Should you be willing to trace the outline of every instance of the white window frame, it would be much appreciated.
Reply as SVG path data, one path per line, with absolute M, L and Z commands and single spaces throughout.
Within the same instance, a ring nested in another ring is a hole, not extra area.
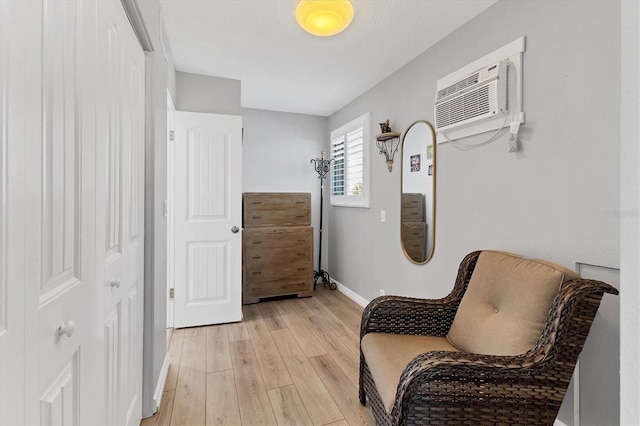
M 340 137 L 344 137 L 349 133 L 360 128 L 363 128 L 363 190 L 361 195 L 333 195 L 333 175 L 330 170 L 328 180 L 331 205 L 335 206 L 365 208 L 370 208 L 370 167 L 371 114 L 367 113 L 330 132 L 330 158 L 333 146 L 333 141 Z

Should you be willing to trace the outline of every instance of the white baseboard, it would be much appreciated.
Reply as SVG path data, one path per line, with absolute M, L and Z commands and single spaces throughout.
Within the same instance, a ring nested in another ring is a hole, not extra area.
M 362 307 L 366 307 L 369 301 L 364 298 L 345 286 L 334 279 L 331 280 L 336 283 L 339 291 L 344 294 L 349 298 Z
M 158 410 L 161 403 L 162 398 L 165 385 L 168 374 L 170 364 L 170 360 L 169 353 L 167 352 L 164 359 L 160 372 L 159 378 L 154 393 L 154 406 L 153 411 L 155 414 Z
M 567 425 L 566 424 L 562 422 L 557 419 L 554 422 L 553 426 L 569 426 Z

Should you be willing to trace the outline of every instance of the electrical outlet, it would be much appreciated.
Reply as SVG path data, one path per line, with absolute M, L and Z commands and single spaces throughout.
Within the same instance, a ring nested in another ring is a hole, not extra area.
M 386 222 L 386 212 L 385 210 L 381 210 L 380 215 L 380 219 L 382 223 Z
M 380 292 L 380 296 L 384 296 L 385 295 L 385 291 L 384 289 L 380 289 L 379 292 Z

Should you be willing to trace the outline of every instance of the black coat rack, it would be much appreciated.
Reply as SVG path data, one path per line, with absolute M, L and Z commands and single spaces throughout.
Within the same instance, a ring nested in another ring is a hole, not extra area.
M 314 164 L 315 170 L 318 174 L 318 178 L 320 179 L 320 212 L 319 235 L 319 251 L 318 255 L 319 259 L 318 264 L 318 271 L 314 271 L 314 288 L 320 279 L 322 284 L 329 285 L 330 289 L 334 290 L 338 287 L 335 282 L 331 281 L 329 273 L 323 270 L 321 265 L 322 253 L 322 242 L 323 220 L 323 200 L 324 180 L 330 169 L 330 164 L 334 159 L 325 160 L 325 153 L 323 150 L 321 158 L 310 159 L 312 160 L 310 162 Z

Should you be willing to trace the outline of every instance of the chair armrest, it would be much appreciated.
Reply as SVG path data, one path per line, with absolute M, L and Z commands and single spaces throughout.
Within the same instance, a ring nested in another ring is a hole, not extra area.
M 467 255 L 461 262 L 453 289 L 449 295 L 440 299 L 421 299 L 397 296 L 381 296 L 371 301 L 364 310 L 362 316 L 360 338 L 369 332 L 420 335 L 444 336 L 448 333 L 463 295 L 466 290 L 481 251 L 477 251 Z
M 406 418 L 408 409 L 413 399 L 418 398 L 422 406 L 427 406 L 431 409 L 446 409 L 455 405 L 467 406 L 483 400 L 485 405 L 493 404 L 506 408 L 507 403 L 514 403 L 531 398 L 544 398 L 543 392 L 555 393 L 557 391 L 551 387 L 547 377 L 542 377 L 538 374 L 550 360 L 534 350 L 517 356 L 497 356 L 457 352 L 438 351 L 421 354 L 409 363 L 401 375 L 391 416 L 394 420 L 391 424 L 403 424 L 401 419 Z M 544 390 L 538 385 L 542 383 L 546 386 Z M 528 393 L 533 389 L 535 396 Z
M 433 300 L 394 296 L 382 296 L 371 301 L 363 311 L 360 335 L 361 339 L 366 333 L 384 333 L 420 335 L 445 336 L 448 332 L 458 307 L 460 300 L 455 298 L 446 298 Z

